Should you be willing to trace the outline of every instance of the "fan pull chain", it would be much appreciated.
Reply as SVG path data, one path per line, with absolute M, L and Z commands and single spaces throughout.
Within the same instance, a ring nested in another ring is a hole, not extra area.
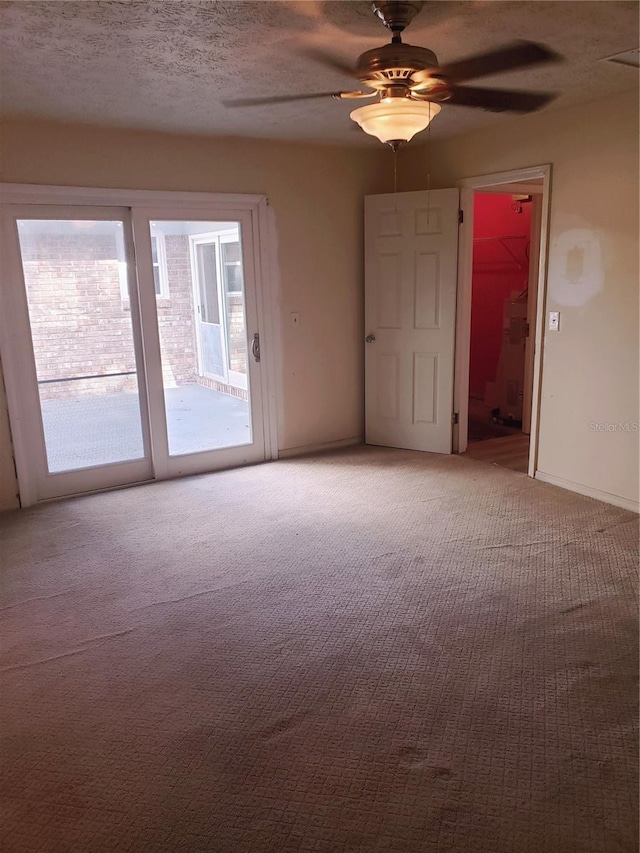
M 429 124 L 427 128 L 427 227 L 429 227 L 430 221 L 430 205 L 431 197 L 430 199 L 431 181 L 431 124 Z
M 397 201 L 398 188 L 397 175 L 397 149 L 393 150 L 394 162 L 394 203 L 395 213 L 397 214 L 398 210 Z

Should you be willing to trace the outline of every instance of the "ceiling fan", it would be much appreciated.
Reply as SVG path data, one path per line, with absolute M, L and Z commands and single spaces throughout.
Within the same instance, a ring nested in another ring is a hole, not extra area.
M 375 103 L 354 110 L 350 115 L 366 133 L 373 135 L 396 150 L 402 144 L 427 127 L 432 118 L 440 112 L 442 103 L 479 108 L 495 112 L 509 111 L 523 113 L 538 110 L 556 97 L 555 93 L 529 92 L 465 86 L 459 84 L 485 76 L 560 60 L 560 56 L 543 45 L 525 41 L 518 41 L 492 51 L 441 66 L 432 50 L 402 42 L 401 34 L 425 4 L 416 0 L 373 0 L 372 11 L 392 33 L 392 42 L 362 53 L 353 67 L 328 53 L 321 51 L 307 51 L 307 55 L 333 69 L 357 78 L 364 90 L 239 99 L 222 102 L 229 107 L 244 107 L 332 97 L 338 100 L 375 99 Z

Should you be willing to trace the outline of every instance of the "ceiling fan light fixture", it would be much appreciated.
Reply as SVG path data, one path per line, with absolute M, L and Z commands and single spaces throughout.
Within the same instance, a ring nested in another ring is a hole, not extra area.
M 354 110 L 350 114 L 351 119 L 359 125 L 364 132 L 375 137 L 380 141 L 395 147 L 402 142 L 408 142 L 418 133 L 425 130 L 433 118 L 441 111 L 441 107 L 436 103 L 425 101 L 417 101 L 404 97 L 382 98 L 378 103 L 367 105 Z

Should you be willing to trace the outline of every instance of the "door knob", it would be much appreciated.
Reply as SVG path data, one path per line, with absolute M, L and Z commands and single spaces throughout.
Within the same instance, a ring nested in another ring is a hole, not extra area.
M 370 334 L 366 336 L 365 341 L 367 343 L 371 343 L 375 341 L 375 339 L 376 339 L 374 334 Z

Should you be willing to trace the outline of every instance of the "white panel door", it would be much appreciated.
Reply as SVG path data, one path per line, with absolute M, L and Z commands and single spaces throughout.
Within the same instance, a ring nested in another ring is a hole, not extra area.
M 368 196 L 365 200 L 365 300 L 366 442 L 370 444 L 444 453 L 452 452 L 452 431 L 459 194 L 456 188 L 434 191 Z

